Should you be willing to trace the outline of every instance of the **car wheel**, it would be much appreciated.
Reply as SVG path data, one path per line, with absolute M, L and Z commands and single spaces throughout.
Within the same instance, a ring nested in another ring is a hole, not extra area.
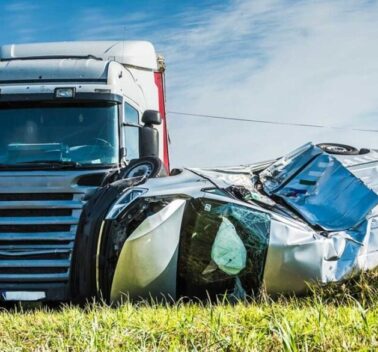
M 163 177 L 168 175 L 165 167 L 163 163 L 159 158 L 155 157 L 145 157 L 143 158 L 131 160 L 129 164 L 122 172 L 121 178 L 129 178 L 136 177 L 145 176 L 149 178 Z
M 342 155 L 356 155 L 360 154 L 360 150 L 356 148 L 348 145 L 333 143 L 322 143 L 317 145 L 321 149 L 329 154 Z

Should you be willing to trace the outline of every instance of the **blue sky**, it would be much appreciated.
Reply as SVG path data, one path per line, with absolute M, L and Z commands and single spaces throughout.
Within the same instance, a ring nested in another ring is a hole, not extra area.
M 0 0 L 0 43 L 71 40 L 132 39 L 151 40 L 167 60 L 167 106 L 169 111 L 179 111 L 278 121 L 322 124 L 348 128 L 356 127 L 378 129 L 378 1 L 293 1 L 286 0 L 168 1 L 160 0 L 110 1 Z M 246 163 L 278 156 L 307 141 L 332 141 L 378 148 L 377 134 L 335 129 L 317 129 L 266 125 L 185 117 L 169 114 L 171 153 L 174 165 L 208 166 Z
M 0 37 L 1 43 L 8 42 L 48 41 L 57 40 L 76 40 L 80 38 L 92 39 L 93 38 L 119 39 L 124 35 L 128 38 L 134 39 L 144 38 L 148 39 L 157 38 L 160 30 L 180 26 L 180 18 L 187 10 L 198 12 L 203 8 L 216 6 L 217 1 L 161 1 L 152 0 L 116 1 L 83 0 L 75 1 L 40 0 L 36 1 L 20 0 L 0 0 L 0 11 L 1 15 L 0 30 Z

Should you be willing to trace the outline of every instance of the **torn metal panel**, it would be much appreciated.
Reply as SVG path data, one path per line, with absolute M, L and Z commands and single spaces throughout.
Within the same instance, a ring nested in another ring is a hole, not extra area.
M 224 170 L 213 170 L 195 169 L 191 169 L 195 172 L 205 178 L 207 178 L 213 182 L 216 186 L 222 188 L 226 188 L 230 186 L 242 186 L 249 190 L 253 190 L 254 186 L 252 179 L 253 175 L 249 169 L 245 169 L 239 170 L 234 170 L 230 169 Z
M 214 188 L 214 184 L 210 181 L 193 172 L 188 169 L 182 169 L 177 175 L 168 177 L 156 178 L 148 179 L 148 197 L 163 195 L 174 195 L 183 194 L 192 196 L 199 197 L 203 195 L 204 189 Z

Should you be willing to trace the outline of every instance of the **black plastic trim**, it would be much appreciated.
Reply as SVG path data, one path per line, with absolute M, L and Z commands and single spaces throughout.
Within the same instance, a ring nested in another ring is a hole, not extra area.
M 107 78 L 99 78 L 93 79 L 85 78 L 79 79 L 75 78 L 69 79 L 57 79 L 55 78 L 51 79 L 47 79 L 41 78 L 39 79 L 17 80 L 0 80 L 0 84 L 25 84 L 46 83 L 67 83 L 65 82 L 72 83 L 107 83 Z
M 9 61 L 30 60 L 42 60 L 61 59 L 92 59 L 100 61 L 105 61 L 101 58 L 97 57 L 93 55 L 83 55 L 85 56 L 76 55 L 72 56 L 68 55 L 53 55 L 51 56 L 36 56 L 18 57 L 4 58 L 0 59 L 0 62 L 4 61 L 5 62 Z
M 74 97 L 69 99 L 65 98 L 56 98 L 54 92 L 49 93 L 45 93 L 15 94 L 0 94 L 0 103 L 15 102 L 40 101 L 54 101 L 58 102 L 77 101 L 107 101 L 119 103 L 122 103 L 123 97 L 117 94 L 107 93 L 76 93 Z

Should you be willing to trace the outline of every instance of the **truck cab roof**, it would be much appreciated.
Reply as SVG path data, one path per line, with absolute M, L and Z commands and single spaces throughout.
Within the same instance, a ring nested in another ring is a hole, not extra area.
M 159 110 L 159 105 L 155 74 L 159 74 L 164 71 L 164 63 L 162 58 L 157 55 L 153 46 L 150 42 L 142 41 L 74 41 L 70 42 L 60 42 L 4 45 L 0 47 L 0 99 L 5 101 L 12 95 L 16 95 L 26 97 L 31 94 L 52 93 L 56 87 L 64 85 L 75 86 L 76 92 L 93 92 L 100 89 L 109 91 L 113 94 L 122 95 L 135 103 L 141 111 L 148 109 Z
M 109 61 L 102 61 L 91 59 L 75 59 L 46 59 L 24 60 L 0 61 L 0 84 L 9 84 L 25 82 L 29 83 L 50 82 L 80 82 L 107 83 Z
M 46 43 L 16 44 L 4 45 L 0 47 L 0 61 L 23 60 L 48 59 L 86 59 L 84 58 L 102 61 L 116 61 L 123 65 L 133 67 L 141 68 L 154 71 L 160 69 L 156 53 L 152 43 L 145 41 L 76 41 L 74 42 L 56 42 Z

